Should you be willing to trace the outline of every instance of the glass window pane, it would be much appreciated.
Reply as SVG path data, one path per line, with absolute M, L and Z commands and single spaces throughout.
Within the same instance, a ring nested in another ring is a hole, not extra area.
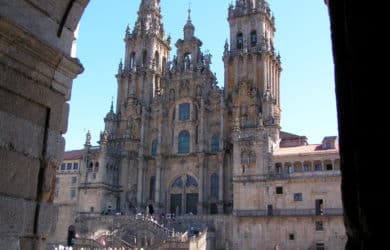
M 185 121 L 190 119 L 190 104 L 188 103 L 183 103 L 179 105 L 179 120 L 181 121 Z

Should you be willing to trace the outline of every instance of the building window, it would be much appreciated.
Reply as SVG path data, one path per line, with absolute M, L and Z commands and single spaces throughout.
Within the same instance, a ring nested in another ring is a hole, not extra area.
M 324 201 L 321 199 L 316 199 L 315 202 L 315 211 L 316 215 L 323 215 L 324 213 Z
M 94 163 L 90 162 L 87 167 L 87 172 L 92 172 L 93 170 L 93 164 Z
M 276 194 L 283 194 L 283 187 L 279 186 L 277 187 L 276 188 Z
M 308 165 L 304 165 L 303 168 L 304 173 L 305 172 L 309 172 L 310 170 L 310 166 Z
M 70 196 L 71 198 L 75 198 L 76 196 L 76 190 L 75 189 L 71 189 L 70 192 Z
M 329 171 L 333 170 L 333 165 L 331 164 L 326 164 L 326 170 Z
M 316 231 L 323 231 L 324 229 L 323 225 L 323 221 L 316 221 L 315 224 Z
M 145 49 L 142 54 L 142 66 L 145 67 L 147 63 L 147 52 Z
M 74 164 L 70 163 L 67 163 L 67 170 L 72 170 L 72 165 Z
M 190 135 L 188 131 L 181 131 L 178 138 L 178 153 L 181 154 L 185 154 L 190 152 Z
M 155 197 L 155 189 L 156 177 L 154 176 L 153 175 L 150 179 L 149 195 L 149 199 L 153 201 L 154 201 Z
M 289 240 L 295 240 L 295 236 L 292 232 L 290 235 L 289 233 Z
M 294 193 L 294 201 L 302 201 L 303 199 L 302 193 Z
M 157 156 L 157 152 L 158 142 L 157 140 L 153 140 L 152 142 L 151 151 L 151 155 L 153 156 Z
M 56 166 L 56 171 L 59 171 L 60 170 L 60 166 Z
M 237 45 L 237 49 L 243 49 L 243 34 L 241 33 L 239 33 L 238 32 L 236 41 Z
M 98 172 L 99 168 L 99 163 L 97 162 L 95 163 L 94 172 Z
M 97 175 L 95 171 L 92 175 L 92 179 L 95 180 Z
M 294 173 L 295 169 L 294 170 L 294 166 L 290 165 L 289 167 L 288 165 L 288 173 Z
M 186 121 L 190 119 L 190 104 L 188 103 L 183 103 L 179 105 L 179 120 L 182 121 Z
M 214 134 L 211 139 L 211 152 L 218 152 L 219 150 L 219 136 L 215 134 Z
M 219 197 L 219 179 L 218 174 L 214 173 L 211 176 L 211 197 L 214 198 L 218 199 Z
M 322 171 L 322 165 L 320 163 L 316 163 L 318 164 L 315 164 L 315 171 Z
M 61 169 L 62 171 L 66 170 L 66 164 L 64 163 L 61 164 Z
M 277 174 L 282 174 L 282 164 L 280 163 L 276 163 L 275 166 L 275 170 Z
M 93 213 L 94 211 L 94 207 L 90 207 L 90 212 Z
M 73 170 L 78 170 L 79 168 L 79 167 L 78 163 L 74 162 L 76 163 L 73 163 Z
M 257 33 L 256 31 L 252 31 L 250 34 L 250 38 L 251 46 L 254 47 L 256 46 L 257 42 Z
M 273 216 L 273 206 L 271 205 L 267 205 L 267 216 Z
M 78 183 L 77 182 L 77 177 L 73 176 L 75 177 L 72 177 L 71 183 L 74 184 Z
M 325 250 L 325 244 L 323 243 L 316 243 L 316 250 Z
M 59 196 L 59 191 L 60 190 L 56 189 L 54 195 L 56 198 Z

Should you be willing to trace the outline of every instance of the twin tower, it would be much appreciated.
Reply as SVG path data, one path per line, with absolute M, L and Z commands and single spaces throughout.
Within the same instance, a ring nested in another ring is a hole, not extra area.
M 86 166 L 80 192 L 80 212 L 98 212 L 111 207 L 130 213 L 151 204 L 157 211 L 180 214 L 209 214 L 226 213 L 245 208 L 259 209 L 244 198 L 248 192 L 253 193 L 271 170 L 273 151 L 280 146 L 280 79 L 281 67 L 280 58 L 274 51 L 275 22 L 266 0 L 238 0 L 228 8 L 228 20 L 230 28 L 230 42 L 226 41 L 223 57 L 224 65 L 224 89 L 217 86 L 216 78 L 210 69 L 211 55 L 201 52 L 202 41 L 196 37 L 190 14 L 183 29 L 184 37 L 175 43 L 176 55 L 171 58 L 171 38 L 166 36 L 163 24 L 159 0 L 142 0 L 138 13 L 138 18 L 133 28 L 128 27 L 125 36 L 125 60 L 119 64 L 117 76 L 118 88 L 116 108 L 112 107 L 105 119 L 105 128 L 101 135 L 99 149 L 94 151 L 87 140 L 85 147 L 84 160 Z M 89 165 L 92 158 L 96 159 L 100 167 L 98 172 L 93 175 Z

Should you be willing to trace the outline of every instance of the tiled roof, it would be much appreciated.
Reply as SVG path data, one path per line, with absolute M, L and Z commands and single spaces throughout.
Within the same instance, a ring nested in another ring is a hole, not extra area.
M 80 159 L 82 158 L 83 150 L 74 150 L 70 151 L 65 151 L 64 154 L 64 160 L 75 160 Z
M 336 144 L 334 149 L 323 149 L 321 144 L 312 144 L 310 145 L 306 145 L 294 147 L 285 147 L 275 150 L 274 155 L 277 156 L 291 155 L 308 154 L 321 154 L 338 153 L 338 145 Z

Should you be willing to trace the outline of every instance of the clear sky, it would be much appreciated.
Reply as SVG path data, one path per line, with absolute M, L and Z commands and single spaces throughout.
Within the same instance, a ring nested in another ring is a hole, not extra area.
M 282 130 L 288 132 L 307 136 L 310 143 L 320 143 L 324 136 L 337 135 L 337 123 L 334 84 L 334 76 L 330 34 L 330 27 L 327 9 L 323 1 L 303 0 L 298 1 L 286 0 L 269 0 L 270 7 L 276 19 L 275 49 L 280 52 L 282 64 L 281 86 Z M 125 49 L 124 38 L 126 26 L 133 27 L 137 17 L 138 8 L 141 0 L 117 0 L 113 1 L 93 0 L 89 4 L 81 20 L 78 41 L 77 55 L 85 69 L 84 73 L 77 77 L 73 83 L 68 128 L 66 135 L 66 150 L 79 149 L 83 147 L 86 132 L 90 129 L 94 146 L 99 139 L 100 132 L 104 129 L 104 118 L 109 110 L 112 97 L 116 100 L 117 82 L 115 77 L 120 59 L 124 57 Z M 213 55 L 212 70 L 216 72 L 219 85 L 223 87 L 224 79 L 222 56 L 225 41 L 229 36 L 227 17 L 227 9 L 232 0 L 192 0 L 191 6 L 192 12 L 192 23 L 196 26 L 195 35 L 203 41 L 202 51 L 208 51 Z M 183 27 L 186 23 L 189 0 L 161 0 L 161 6 L 166 33 L 172 36 L 172 46 L 171 57 L 176 53 L 174 45 L 176 40 L 183 37 Z

